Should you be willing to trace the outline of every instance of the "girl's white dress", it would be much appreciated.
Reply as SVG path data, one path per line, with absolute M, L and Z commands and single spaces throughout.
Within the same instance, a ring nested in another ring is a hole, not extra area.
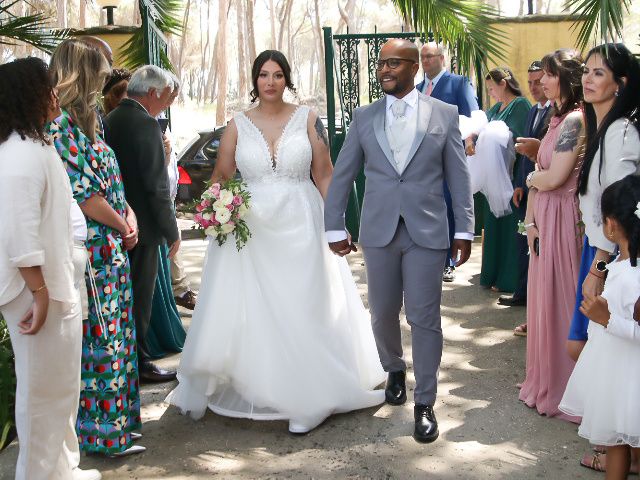
M 251 194 L 250 210 L 245 218 L 253 236 L 239 253 L 232 240 L 220 247 L 210 240 L 204 267 L 200 292 L 178 370 L 179 386 L 170 394 L 169 401 L 197 419 L 203 415 L 206 407 L 221 415 L 258 419 L 286 419 L 312 428 L 330 414 L 374 406 L 384 401 L 384 390 L 373 389 L 386 379 L 378 357 L 369 317 L 345 259 L 333 255 L 327 246 L 324 230 L 322 197 L 310 179 L 311 147 L 307 133 L 308 107 L 298 107 L 283 131 L 273 163 L 264 137 L 244 113 L 234 117 L 238 132 L 236 163 Z
M 634 306 L 640 295 L 640 266 L 632 267 L 629 260 L 611 262 L 607 267 L 609 271 L 602 296 L 606 298 L 611 316 L 607 329 L 594 322 L 589 323 L 588 331 L 589 339 L 576 364 L 559 407 L 564 413 L 583 417 L 578 433 L 593 444 L 609 446 L 625 444 L 640 448 L 640 326 L 633 318 Z

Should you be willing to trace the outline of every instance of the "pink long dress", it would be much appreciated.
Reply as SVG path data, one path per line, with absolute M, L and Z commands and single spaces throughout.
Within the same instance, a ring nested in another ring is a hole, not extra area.
M 536 193 L 534 204 L 535 219 L 539 232 L 539 257 L 532 252 L 530 256 L 527 304 L 527 321 L 528 327 L 526 377 L 518 397 L 530 407 L 535 407 L 539 413 L 579 423 L 580 419 L 563 414 L 558 408 L 575 363 L 567 354 L 566 343 L 574 308 L 582 244 L 582 240 L 578 223 L 580 218 L 576 188 L 580 161 L 563 185 L 555 190 Z M 565 117 L 551 118 L 548 132 L 542 140 L 538 155 L 538 163 L 543 170 L 550 167 L 552 156 Z

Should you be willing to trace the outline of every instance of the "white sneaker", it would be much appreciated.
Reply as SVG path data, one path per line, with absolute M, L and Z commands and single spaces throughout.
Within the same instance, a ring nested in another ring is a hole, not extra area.
M 131 432 L 130 436 L 131 436 L 132 441 L 136 441 L 142 438 L 142 434 L 137 432 Z
M 100 472 L 95 469 L 91 469 L 83 470 L 79 468 L 72 469 L 72 480 L 101 480 L 102 477 Z
M 305 434 L 309 432 L 319 426 L 327 418 L 325 417 L 322 418 L 315 421 L 310 424 L 306 424 L 298 422 L 294 420 L 289 420 L 289 429 L 288 427 L 290 433 L 299 434 Z
M 109 454 L 109 458 L 119 458 L 136 454 L 146 451 L 146 447 L 139 445 L 134 445 L 123 451 L 110 455 Z

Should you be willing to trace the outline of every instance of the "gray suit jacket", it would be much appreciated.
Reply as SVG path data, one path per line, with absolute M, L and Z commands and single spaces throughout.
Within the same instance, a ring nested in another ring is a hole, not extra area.
M 350 128 L 337 160 L 325 204 L 325 229 L 329 230 L 345 230 L 344 214 L 353 182 L 363 165 L 366 178 L 360 225 L 359 243 L 364 247 L 383 247 L 390 243 L 396 231 L 399 219 L 403 218 L 412 240 L 421 247 L 433 249 L 449 249 L 447 212 L 443 194 L 443 179 L 447 182 L 451 192 L 456 232 L 474 232 L 473 202 L 469 172 L 459 129 L 457 107 L 419 93 L 417 129 L 406 168 L 401 174 L 396 171 L 391 150 L 385 132 L 386 102 L 384 97 L 374 103 L 354 110 Z

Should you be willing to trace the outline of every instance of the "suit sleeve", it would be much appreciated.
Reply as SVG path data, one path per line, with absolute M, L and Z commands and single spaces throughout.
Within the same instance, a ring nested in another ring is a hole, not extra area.
M 460 113 L 465 112 L 470 112 L 468 113 L 463 113 L 469 117 L 471 112 L 479 110 L 479 106 L 477 101 L 476 94 L 469 80 L 465 77 L 463 77 L 461 88 L 460 102 L 459 109 Z
M 140 177 L 150 205 L 150 209 L 160 231 L 169 245 L 173 243 L 179 238 L 179 234 L 170 196 L 167 170 L 165 167 L 162 134 L 159 124 L 153 119 L 149 118 L 141 129 L 141 135 L 136 139 L 135 146 L 137 150 L 136 157 L 139 161 Z
M 470 233 L 474 232 L 473 198 L 469 171 L 459 128 L 459 118 L 456 112 L 452 112 L 451 119 L 447 133 L 447 138 L 444 150 L 443 166 L 445 178 L 451 194 L 454 217 L 454 223 L 456 232 L 466 232 Z
M 331 181 L 325 202 L 325 210 L 324 214 L 325 222 L 325 229 L 329 231 L 346 230 L 344 216 L 347 208 L 349 196 L 355 180 L 363 165 L 364 159 L 364 154 L 357 130 L 357 111 L 354 111 L 354 116 L 349 128 L 345 141 L 336 161 Z

